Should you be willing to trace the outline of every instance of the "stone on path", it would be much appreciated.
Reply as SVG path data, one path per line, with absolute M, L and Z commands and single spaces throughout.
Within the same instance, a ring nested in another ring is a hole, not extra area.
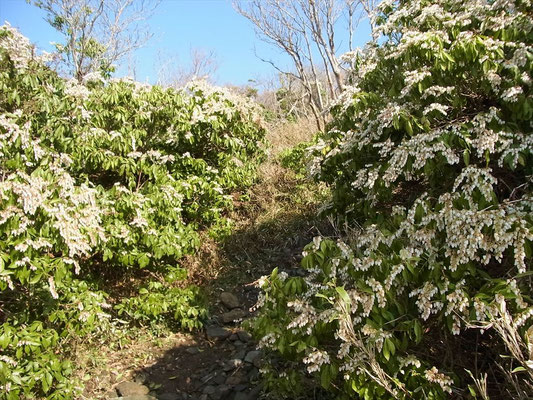
M 211 395 L 215 393 L 215 387 L 211 385 L 208 385 L 204 387 L 203 392 L 205 394 Z
M 234 397 L 233 400 L 257 400 L 259 397 L 261 390 L 261 388 L 262 387 L 258 386 L 254 388 L 249 392 L 248 392 L 240 391 L 242 392 L 237 392 Z
M 220 300 L 228 309 L 232 309 L 237 308 L 241 305 L 238 299 L 234 294 L 227 292 L 222 292 L 220 296 Z
M 242 392 L 237 392 L 235 395 L 234 400 L 247 400 L 249 399 L 248 394 L 245 394 L 247 393 L 240 391 Z
M 232 359 L 227 361 L 226 361 L 223 368 L 226 372 L 239 368 L 243 363 L 241 359 Z
M 148 375 L 142 372 L 140 372 L 135 375 L 134 380 L 135 383 L 142 384 L 146 383 L 148 379 Z
M 210 397 L 214 399 L 215 400 L 219 400 L 223 398 L 227 398 L 226 396 L 230 393 L 231 389 L 229 386 L 225 385 L 221 385 L 216 388 L 216 392 Z
M 180 400 L 182 397 L 176 393 L 167 392 L 157 396 L 157 400 Z
M 206 327 L 206 332 L 207 338 L 211 340 L 214 339 L 224 339 L 228 338 L 231 334 L 232 333 L 228 330 L 224 328 L 217 326 Z
M 241 309 L 237 308 L 234 309 L 225 313 L 221 316 L 223 323 L 227 324 L 233 322 L 233 321 L 241 319 L 246 316 L 246 312 Z
M 248 387 L 248 385 L 246 384 L 240 384 L 236 386 L 235 385 L 234 391 L 238 392 L 246 390 Z
M 138 383 L 132 382 L 122 382 L 115 387 L 119 395 L 123 397 L 137 395 L 147 395 L 149 392 L 149 388 L 145 386 Z
M 243 374 L 237 373 L 236 374 L 229 376 L 226 380 L 226 385 L 234 386 L 238 385 L 247 379 L 242 375 Z
M 117 397 L 109 399 L 110 400 L 158 400 L 157 398 L 147 394 L 143 395 L 138 394 L 136 395 L 132 395 L 120 397 Z
M 246 350 L 244 349 L 243 349 L 236 352 L 233 357 L 235 359 L 239 359 L 241 360 L 245 358 L 246 354 Z
M 226 377 L 226 376 L 223 372 L 218 374 L 213 378 L 213 382 L 217 385 L 219 385 L 224 384 Z
M 199 353 L 199 351 L 200 351 L 198 347 L 190 347 L 185 350 L 185 351 L 189 354 L 193 355 Z
M 253 364 L 257 361 L 256 360 L 260 359 L 261 355 L 261 351 L 259 350 L 253 350 L 249 352 L 248 352 L 244 360 L 245 362 Z
M 239 338 L 242 342 L 246 343 L 252 340 L 252 336 L 247 332 L 243 330 L 241 330 L 237 332 L 237 334 Z

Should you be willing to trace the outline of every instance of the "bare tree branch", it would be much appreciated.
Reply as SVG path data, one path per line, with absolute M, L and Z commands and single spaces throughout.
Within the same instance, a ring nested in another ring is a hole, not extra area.
M 208 80 L 215 74 L 219 66 L 216 53 L 212 50 L 206 50 L 198 48 L 191 48 L 189 56 L 191 60 L 187 63 L 180 62 L 178 56 L 170 57 L 159 57 L 158 79 L 158 83 L 167 86 L 178 87 L 183 86 L 190 81 L 196 78 L 200 78 Z
M 344 13 L 348 12 L 349 24 L 350 50 L 352 46 L 354 29 L 358 22 L 355 18 L 357 9 L 363 12 L 370 12 L 376 0 L 234 0 L 234 7 L 239 13 L 252 22 L 258 34 L 264 41 L 277 47 L 289 56 L 292 61 L 294 70 L 290 75 L 269 60 L 260 59 L 270 64 L 277 70 L 296 79 L 305 91 L 308 106 L 316 117 L 318 127 L 323 126 L 325 122 L 324 112 L 330 100 L 335 100 L 344 87 L 343 70 L 336 54 L 337 43 L 336 32 L 337 22 Z
M 99 72 L 107 74 L 113 70 L 113 65 L 119 63 L 136 49 L 143 46 L 152 36 L 147 27 L 143 22 L 152 15 L 160 0 L 35 0 L 34 4 L 44 10 L 47 14 L 47 21 L 65 37 L 65 43 L 57 45 L 58 50 L 63 56 L 63 66 L 67 73 L 73 76 L 80 82 L 89 74 Z

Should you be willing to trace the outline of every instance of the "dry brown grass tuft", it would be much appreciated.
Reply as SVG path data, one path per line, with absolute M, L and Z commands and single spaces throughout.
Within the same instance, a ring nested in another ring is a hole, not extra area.
M 316 123 L 311 119 L 300 119 L 296 121 L 277 121 L 268 125 L 267 128 L 267 139 L 271 145 L 271 157 L 275 158 L 280 152 L 303 142 L 309 141 L 317 132 Z

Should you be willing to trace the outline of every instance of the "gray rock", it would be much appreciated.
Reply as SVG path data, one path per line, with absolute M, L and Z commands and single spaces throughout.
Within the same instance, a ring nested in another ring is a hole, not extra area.
M 246 350 L 244 349 L 242 349 L 235 353 L 236 354 L 232 357 L 235 359 L 239 359 L 241 360 L 245 358 L 246 354 Z
M 224 367 L 223 368 L 225 372 L 230 371 L 240 367 L 241 365 L 242 367 L 243 361 L 240 359 L 231 359 L 224 363 Z
M 226 384 L 231 386 L 235 386 L 239 384 L 243 381 L 243 376 L 239 374 L 229 376 L 226 380 Z
M 115 388 L 119 395 L 123 397 L 135 395 L 147 395 L 149 392 L 149 388 L 145 386 L 138 383 L 132 382 L 123 382 L 119 384 Z
M 248 395 L 244 392 L 237 392 L 234 397 L 234 400 L 248 400 Z
M 148 379 L 148 374 L 141 372 L 140 372 L 135 375 L 134 380 L 135 383 L 142 384 L 146 383 Z
M 157 398 L 147 394 L 145 395 L 132 395 L 120 397 L 118 397 L 110 399 L 108 400 L 158 400 Z
M 232 322 L 236 320 L 240 320 L 246 316 L 245 310 L 244 312 L 242 309 L 236 308 L 223 314 L 221 316 L 223 323 L 227 324 Z
M 237 392 L 240 392 L 245 390 L 249 387 L 248 386 L 247 384 L 238 384 L 240 385 L 235 386 L 234 390 Z
M 246 343 L 252 340 L 252 336 L 247 332 L 243 330 L 241 330 L 236 333 L 241 341 Z
M 210 374 L 212 373 L 208 374 L 202 378 L 201 379 L 202 382 L 205 383 L 206 383 L 210 381 L 214 378 L 215 374 Z
M 248 376 L 249 381 L 255 381 L 259 376 L 259 369 L 257 368 L 253 368 L 249 371 Z
M 261 387 L 257 386 L 250 391 L 248 392 L 243 391 L 239 392 L 236 393 L 233 399 L 234 400 L 257 400 L 259 397 L 261 391 Z
M 259 350 L 253 350 L 249 352 L 248 352 L 244 360 L 245 362 L 250 363 L 255 363 L 255 361 L 261 357 L 261 351 Z
M 180 395 L 176 393 L 167 392 L 159 395 L 157 397 L 158 400 L 177 400 L 181 399 L 181 397 Z
M 262 388 L 261 385 L 259 385 L 255 387 L 248 393 L 248 400 L 254 400 L 258 399 L 261 393 Z
M 207 394 L 203 394 L 200 398 L 200 400 L 208 400 L 208 396 Z
M 247 373 L 254 367 L 253 364 L 245 363 L 244 362 L 241 368 Z
M 224 398 L 227 398 L 228 395 L 231 391 L 231 387 L 226 385 L 221 385 L 216 388 L 216 392 L 210 397 L 215 400 L 220 400 Z
M 193 355 L 199 353 L 199 348 L 197 347 L 190 347 L 185 350 L 188 354 L 189 354 Z
M 237 308 L 241 305 L 238 299 L 234 294 L 227 292 L 223 292 L 220 296 L 220 301 L 229 309 Z
M 228 338 L 231 334 L 232 333 L 228 330 L 224 328 L 217 326 L 206 327 L 206 332 L 208 339 L 212 340 L 215 339 L 224 339 Z
M 214 394 L 215 392 L 215 387 L 211 385 L 206 385 L 208 386 L 205 386 L 202 392 L 205 394 L 210 395 Z
M 238 340 L 239 338 L 237 334 L 232 334 L 229 338 L 230 341 L 234 342 Z
M 220 385 L 224 383 L 226 378 L 226 375 L 222 372 L 220 373 L 219 373 L 213 378 L 213 382 L 218 385 Z

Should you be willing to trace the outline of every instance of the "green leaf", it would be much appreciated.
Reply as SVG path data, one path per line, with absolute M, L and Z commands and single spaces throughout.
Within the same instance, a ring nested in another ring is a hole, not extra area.
M 138 262 L 140 267 L 142 268 L 146 267 L 149 263 L 150 262 L 150 258 L 145 254 L 144 254 L 138 258 Z
M 321 378 L 321 386 L 326 389 L 328 389 L 330 385 L 332 379 L 332 375 L 330 369 L 330 365 L 324 365 L 321 370 L 321 375 L 320 380 Z
M 420 343 L 420 342 L 422 339 L 422 328 L 420 323 L 418 319 L 416 319 L 415 321 L 414 319 L 414 324 L 413 329 L 414 327 L 415 338 L 416 344 Z
M 470 151 L 467 149 L 466 148 L 463 152 L 463 159 L 466 166 L 469 166 L 470 162 Z
M 384 344 L 384 346 L 386 346 L 391 355 L 394 355 L 396 351 L 396 346 L 395 346 L 393 341 L 389 338 L 386 338 Z
M 476 391 L 472 385 L 468 385 L 468 389 L 470 394 L 471 394 L 472 397 L 476 398 L 477 396 L 477 395 Z
M 405 122 L 405 128 L 408 134 L 411 136 L 413 135 L 413 129 L 411 121 L 408 119 L 406 119 Z
M 382 351 L 383 354 L 386 360 L 389 361 L 390 357 L 390 352 L 387 346 L 384 345 Z
M 351 305 L 351 300 L 349 296 L 345 290 L 344 287 L 336 287 L 335 289 L 340 296 L 343 301 L 348 305 Z

